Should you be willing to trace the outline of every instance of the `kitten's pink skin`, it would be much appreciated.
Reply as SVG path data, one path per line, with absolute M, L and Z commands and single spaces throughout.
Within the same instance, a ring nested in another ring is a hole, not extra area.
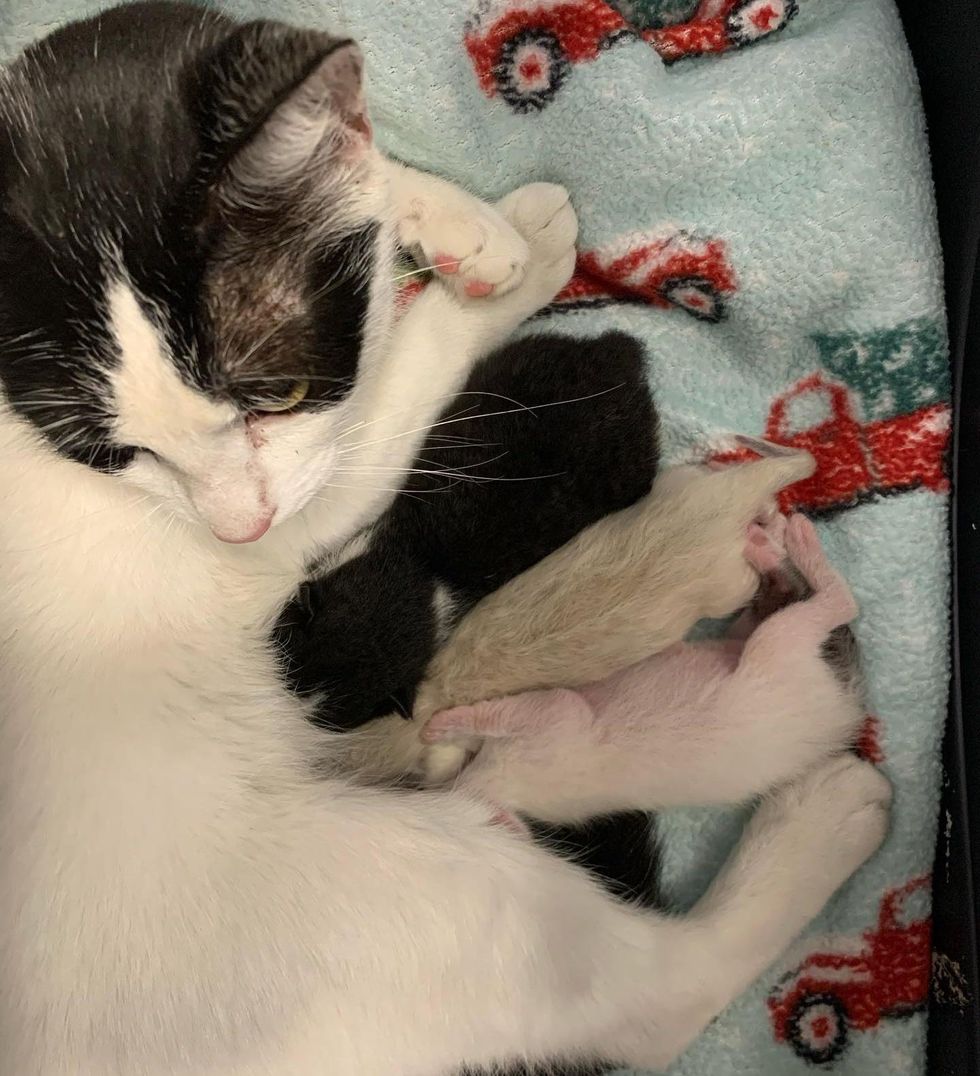
M 494 289 L 494 285 L 480 280 L 470 280 L 465 285 L 465 291 L 467 295 L 472 298 L 482 298 L 490 295 Z
M 491 824 L 499 825 L 522 837 L 530 837 L 530 831 L 527 825 L 514 813 L 500 806 L 491 818 Z
M 421 733 L 426 743 L 476 736 L 485 742 L 459 780 L 462 787 L 537 818 L 559 821 L 583 802 L 583 818 L 609 807 L 602 798 L 613 773 L 622 777 L 618 793 L 628 801 L 633 787 L 637 804 L 651 807 L 651 786 L 663 791 L 663 804 L 690 802 L 690 782 L 679 780 L 672 756 L 710 770 L 713 775 L 700 789 L 714 788 L 723 803 L 756 793 L 793 776 L 802 766 L 845 746 L 859 725 L 861 709 L 820 656 L 822 644 L 831 630 L 852 620 L 858 610 L 848 587 L 826 559 L 812 523 L 800 515 L 752 528 L 749 546 L 760 570 L 779 569 L 786 556 L 813 590 L 812 596 L 776 611 L 743 638 L 676 645 L 602 681 L 577 689 L 540 690 L 445 710 L 432 717 Z M 809 724 L 803 747 L 792 727 L 801 720 Z M 552 767 L 561 769 L 561 784 L 549 785 Z

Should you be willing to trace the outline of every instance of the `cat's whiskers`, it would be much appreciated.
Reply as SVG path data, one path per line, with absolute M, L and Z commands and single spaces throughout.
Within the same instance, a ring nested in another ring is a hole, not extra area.
M 381 417 L 365 422 L 357 423 L 340 432 L 337 439 L 342 439 L 349 435 L 381 422 L 387 422 L 398 415 L 415 410 L 429 409 L 431 405 L 442 399 L 457 399 L 464 396 L 482 396 L 499 399 L 515 404 L 517 410 L 531 410 L 531 408 L 508 396 L 490 391 L 474 390 L 464 390 L 456 392 L 452 392 L 429 398 L 411 407 L 388 413 Z M 475 403 L 469 407 L 453 413 L 450 418 L 458 416 L 466 417 L 479 405 Z M 434 424 L 429 428 L 444 424 L 444 420 Z
M 600 397 L 623 387 L 623 383 L 603 390 L 580 397 L 531 405 L 521 405 L 515 408 L 480 414 L 476 416 L 467 414 L 438 421 L 430 425 L 400 432 L 389 437 L 365 442 L 358 442 L 350 447 L 352 451 L 382 444 L 426 430 L 433 430 L 448 425 L 471 420 L 475 417 L 484 419 L 522 412 L 532 412 L 546 408 L 573 404 Z
M 382 422 L 387 422 L 399 415 L 418 410 L 429 410 L 432 404 L 444 399 L 452 399 L 458 394 L 454 393 L 446 393 L 420 402 L 408 407 L 391 412 L 372 420 L 362 420 L 338 432 L 338 440 L 342 440 L 352 434 Z

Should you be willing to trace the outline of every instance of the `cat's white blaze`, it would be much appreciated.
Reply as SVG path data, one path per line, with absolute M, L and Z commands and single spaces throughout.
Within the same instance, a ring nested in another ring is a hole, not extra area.
M 260 454 L 254 429 L 249 428 L 231 404 L 215 401 L 182 380 L 169 345 L 126 279 L 116 278 L 107 289 L 108 321 L 119 359 L 109 376 L 116 403 L 115 433 L 121 441 L 152 450 L 159 460 L 143 458 L 134 474 L 159 497 L 168 489 L 178 511 L 186 500 L 219 539 L 233 543 L 258 539 L 268 530 L 278 509 L 271 491 L 271 476 Z
M 201 436 L 216 435 L 227 430 L 237 419 L 236 409 L 229 403 L 219 403 L 192 387 L 179 375 L 170 346 L 160 329 L 153 323 L 130 283 L 123 277 L 117 277 L 107 287 L 108 322 L 119 357 L 118 363 L 109 376 L 117 406 L 116 431 L 122 442 L 147 446 L 152 440 L 156 450 L 185 466 L 193 460 L 192 446 L 186 444 L 183 434 L 188 431 Z

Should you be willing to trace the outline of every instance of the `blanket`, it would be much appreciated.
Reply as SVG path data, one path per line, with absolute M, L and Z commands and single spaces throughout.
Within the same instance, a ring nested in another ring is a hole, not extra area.
M 275 17 L 350 33 L 367 55 L 373 121 L 381 147 L 404 161 L 440 173 L 491 199 L 534 179 L 568 186 L 582 221 L 576 277 L 533 327 L 589 336 L 615 326 L 644 340 L 668 460 L 732 456 L 732 430 L 760 435 L 813 452 L 817 474 L 785 495 L 783 504 L 817 518 L 825 547 L 852 584 L 862 610 L 856 626 L 867 676 L 869 713 L 860 749 L 887 772 L 897 791 L 891 833 L 881 851 L 846 885 L 793 951 L 719 1018 L 670 1070 L 673 1076 L 794 1076 L 818 1065 L 845 1076 L 922 1074 L 929 967 L 929 889 L 940 777 L 939 748 L 947 685 L 947 445 L 950 392 L 937 239 L 926 145 L 914 72 L 891 0 L 506 0 L 226 0 L 233 15 Z M 680 908 L 696 900 L 738 834 L 742 811 L 693 810 L 666 813 L 656 821 L 668 896 Z M 6 55 L 52 25 L 98 7 L 86 0 L 7 0 L 0 11 L 0 52 Z

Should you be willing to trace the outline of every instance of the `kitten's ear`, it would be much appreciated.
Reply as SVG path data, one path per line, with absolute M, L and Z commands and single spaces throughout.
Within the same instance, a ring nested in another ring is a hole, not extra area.
M 332 162 L 356 163 L 372 143 L 362 85 L 363 58 L 355 42 L 320 32 L 300 30 L 276 22 L 258 21 L 241 26 L 210 59 L 203 74 L 200 97 L 206 154 L 216 172 L 228 170 L 234 181 L 260 190 L 282 186 L 316 168 L 329 167 Z

